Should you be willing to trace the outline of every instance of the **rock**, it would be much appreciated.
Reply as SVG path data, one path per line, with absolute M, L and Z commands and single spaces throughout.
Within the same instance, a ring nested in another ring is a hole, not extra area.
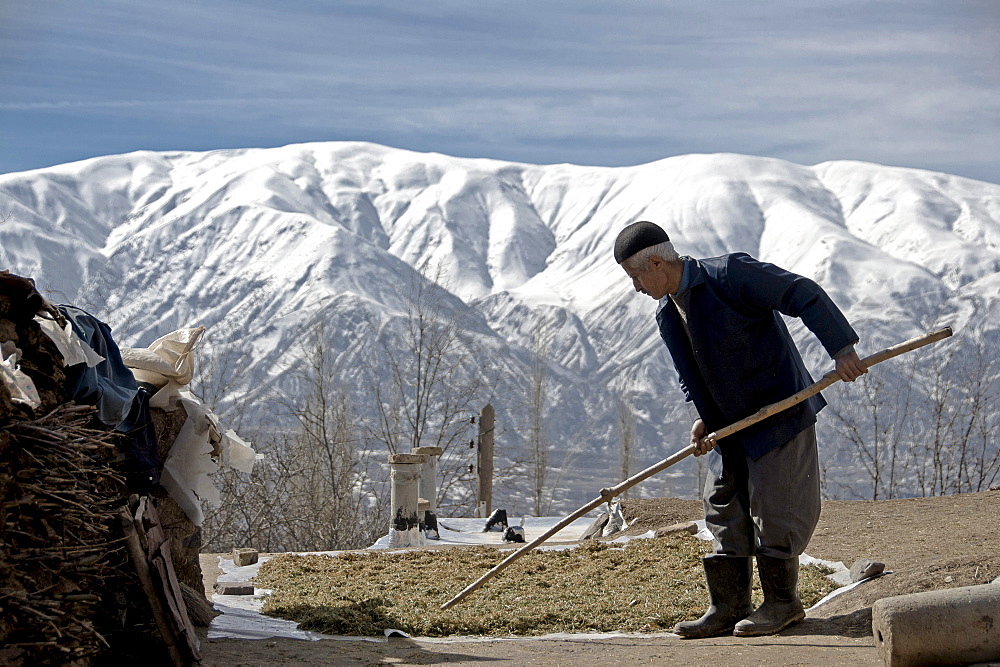
M 438 521 L 435 512 L 429 510 L 424 512 L 423 513 L 423 527 L 425 538 L 432 540 L 440 540 L 440 535 L 438 527 Z
M 599 537 L 608 521 L 609 515 L 603 511 L 596 518 L 590 526 L 585 530 L 580 539 L 581 541 L 591 539 L 595 537 Z
M 659 538 L 675 534 L 686 533 L 694 535 L 698 532 L 698 527 L 696 523 L 692 521 L 689 521 L 658 528 L 655 532 L 655 537 Z
M 257 563 L 259 555 L 257 549 L 247 548 L 237 548 L 233 550 L 232 557 L 233 561 L 236 566 L 241 567 Z
M 248 582 L 216 582 L 213 590 L 220 595 L 254 595 L 254 587 L 252 583 Z
M 885 570 L 885 564 L 880 562 L 867 559 L 859 559 L 854 562 L 850 569 L 851 582 L 857 582 L 882 574 Z
M 991 582 L 993 584 L 1000 585 L 1000 576 L 999 576 Z

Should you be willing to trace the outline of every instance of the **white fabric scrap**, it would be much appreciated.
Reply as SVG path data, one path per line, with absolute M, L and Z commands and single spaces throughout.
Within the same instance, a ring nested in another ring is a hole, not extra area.
M 12 402 L 26 404 L 33 410 L 38 408 L 41 404 L 40 398 L 32 379 L 17 366 L 18 356 L 15 352 L 0 363 L 0 378 L 10 394 Z
M 178 402 L 185 410 L 187 418 L 176 438 L 164 463 L 161 479 L 161 483 L 194 524 L 200 526 L 204 519 L 202 501 L 218 506 L 221 501 L 220 492 L 212 477 L 223 467 L 230 467 L 245 473 L 251 472 L 257 457 L 256 452 L 232 430 L 223 432 L 216 415 L 188 391 L 184 389 L 164 395 L 162 399 L 171 410 Z M 152 399 L 160 397 L 168 388 L 164 387 Z
M 251 473 L 256 457 L 255 451 L 232 430 L 224 432 L 217 417 L 186 388 L 194 376 L 194 350 L 206 331 L 205 327 L 198 326 L 174 331 L 156 340 L 147 348 L 121 348 L 123 361 L 132 371 L 137 381 L 150 384 L 159 388 L 149 401 L 150 407 L 173 411 L 179 402 L 187 412 L 187 417 L 164 463 L 161 482 L 195 525 L 202 525 L 204 518 L 203 501 L 216 506 L 221 502 L 220 492 L 211 477 L 223 467 L 231 467 L 243 473 Z
M 214 448 L 210 440 L 207 410 L 200 402 L 182 397 L 179 401 L 187 411 L 187 418 L 176 438 L 163 465 L 161 483 L 195 525 L 200 526 L 204 519 L 202 500 L 217 506 L 221 501 L 220 492 L 210 477 L 219 470 L 218 462 L 213 456 Z
M 37 316 L 33 319 L 56 346 L 63 358 L 66 367 L 84 363 L 89 367 L 97 366 L 105 359 L 79 337 L 72 328 L 69 322 L 61 329 L 55 320 Z
M 177 399 L 185 387 L 169 380 L 164 384 L 149 398 L 149 404 L 151 408 L 157 408 L 169 411 L 173 411 L 175 407 Z M 133 370 L 134 375 L 137 371 Z
M 241 439 L 233 429 L 224 432 L 221 439 L 222 455 L 222 466 L 232 468 L 244 473 L 251 473 L 257 458 L 257 454 L 248 443 Z

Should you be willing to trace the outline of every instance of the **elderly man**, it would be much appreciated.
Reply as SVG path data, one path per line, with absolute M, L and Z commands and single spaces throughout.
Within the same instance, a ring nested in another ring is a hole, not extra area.
M 715 552 L 702 560 L 712 603 L 700 620 L 679 623 L 673 631 L 685 638 L 699 638 L 731 633 L 742 636 L 774 634 L 804 619 L 805 613 L 797 592 L 798 561 L 817 524 L 820 511 L 819 466 L 815 431 L 816 415 L 826 404 L 820 394 L 716 443 L 706 435 L 813 384 L 780 314 L 801 318 L 835 361 L 837 373 L 845 381 L 852 381 L 868 371 L 853 349 L 859 338 L 831 299 L 815 282 L 741 253 L 700 260 L 678 256 L 663 228 L 645 220 L 625 227 L 616 238 L 614 254 L 637 290 L 659 301 L 656 322 L 674 363 L 685 398 L 698 412 L 690 434 L 696 457 L 712 452 L 704 493 L 706 522 L 714 537 Z M 752 565 L 755 555 L 765 600 L 755 611 L 751 604 Z

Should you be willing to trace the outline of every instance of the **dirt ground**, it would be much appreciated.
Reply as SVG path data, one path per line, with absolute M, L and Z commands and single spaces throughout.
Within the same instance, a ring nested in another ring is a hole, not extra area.
M 810 556 L 851 565 L 856 559 L 867 558 L 885 563 L 889 573 L 846 593 L 810 613 L 805 621 L 777 636 L 756 638 L 721 637 L 704 640 L 683 640 L 671 634 L 588 637 L 580 634 L 558 638 L 441 640 L 418 639 L 301 641 L 289 639 L 249 640 L 207 639 L 202 631 L 203 665 L 407 665 L 492 663 L 518 665 L 662 665 L 666 664 L 785 665 L 882 665 L 871 635 L 871 606 L 877 599 L 915 592 L 988 583 L 1000 575 L 1000 490 L 980 493 L 931 498 L 882 501 L 829 501 L 824 503 L 820 523 L 806 551 Z M 626 515 L 637 522 L 627 532 L 639 534 L 678 522 L 702 518 L 701 501 L 670 499 L 624 500 Z M 209 591 L 217 575 L 217 556 L 204 555 L 202 562 Z

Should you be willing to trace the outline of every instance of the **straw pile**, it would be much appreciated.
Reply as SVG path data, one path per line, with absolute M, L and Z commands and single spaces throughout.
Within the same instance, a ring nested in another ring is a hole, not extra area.
M 439 607 L 509 554 L 486 546 L 426 550 L 346 552 L 336 556 L 280 554 L 262 565 L 254 585 L 274 590 L 263 606 L 264 613 L 299 622 L 301 628 L 335 635 L 380 636 L 387 627 L 427 637 L 455 635 L 524 636 L 563 632 L 660 632 L 670 630 L 676 622 L 700 617 L 708 603 L 701 560 L 711 544 L 687 534 L 653 539 L 635 539 L 623 545 L 604 542 L 586 543 L 574 549 L 530 552 L 457 606 L 444 611 Z M 807 607 L 836 587 L 819 567 L 802 567 L 800 593 Z M 754 589 L 755 604 L 761 601 L 759 586 Z
M 0 337 L 4 358 L 18 354 L 20 369 L 33 380 L 42 403 L 36 410 L 12 400 L 9 390 L 0 382 L 0 664 L 84 664 L 109 648 L 110 635 L 123 627 L 123 613 L 143 600 L 129 602 L 125 596 L 136 587 L 118 527 L 115 510 L 125 495 L 124 479 L 111 467 L 117 453 L 113 433 L 94 425 L 94 408 L 67 403 L 60 352 L 33 320 L 37 312 L 55 313 L 35 290 L 32 281 L 0 271 Z

